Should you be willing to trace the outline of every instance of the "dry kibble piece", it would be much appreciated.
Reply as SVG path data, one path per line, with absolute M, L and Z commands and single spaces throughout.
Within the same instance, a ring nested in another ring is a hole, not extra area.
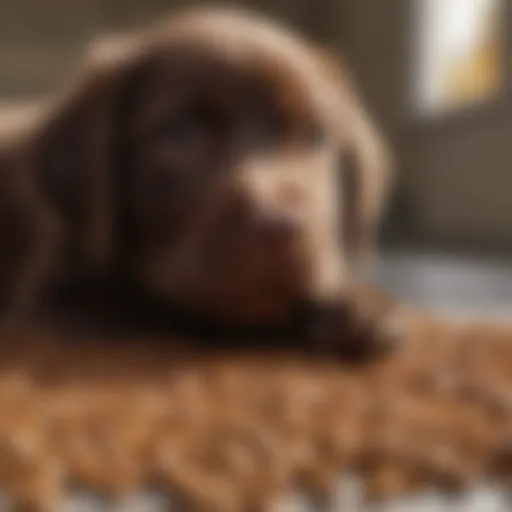
M 512 440 L 503 441 L 503 440 L 496 444 L 490 458 L 490 469 L 496 476 L 512 478 Z
M 184 503 L 187 510 L 198 512 L 239 512 L 241 508 L 241 499 L 238 495 L 235 487 L 228 481 L 216 475 L 212 475 L 199 468 L 192 466 L 187 460 L 180 457 L 176 454 L 172 454 L 165 460 L 161 469 L 160 477 L 174 499 Z
M 424 455 L 422 465 L 429 480 L 434 484 L 447 491 L 459 491 L 467 488 L 473 484 L 478 476 L 478 468 L 473 462 L 462 455 L 454 452 L 448 445 L 436 448 L 432 448 Z
M 371 500 L 378 500 L 394 498 L 409 491 L 412 485 L 412 475 L 408 472 L 406 467 L 401 467 L 398 461 L 393 464 L 390 463 L 377 466 L 368 476 L 366 483 L 366 495 Z
M 35 461 L 32 467 L 27 467 L 23 473 L 17 475 L 17 478 L 11 482 L 10 490 L 16 510 L 22 510 L 28 512 L 54 512 L 58 510 L 62 495 L 65 473 L 60 461 L 48 457 L 46 459 Z
M 249 478 L 237 483 L 240 490 L 242 502 L 245 510 L 256 511 L 267 511 L 270 505 L 284 496 L 288 490 L 288 476 L 283 474 L 279 475 L 277 468 L 262 468 Z
M 306 467 L 300 469 L 297 476 L 297 481 L 298 487 L 308 493 L 318 502 L 323 503 L 327 503 L 333 491 L 335 483 L 341 472 L 338 466 L 331 463 L 326 463 L 322 461 L 316 461 L 316 463 L 313 462 Z

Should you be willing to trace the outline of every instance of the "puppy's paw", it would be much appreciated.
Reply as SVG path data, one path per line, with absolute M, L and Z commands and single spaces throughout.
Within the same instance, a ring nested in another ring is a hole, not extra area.
M 384 297 L 357 293 L 347 298 L 323 305 L 315 312 L 307 326 L 307 332 L 308 344 L 314 353 L 322 355 L 330 355 L 352 362 L 362 362 L 387 356 L 395 352 L 400 346 L 405 336 L 407 315 L 403 308 Z

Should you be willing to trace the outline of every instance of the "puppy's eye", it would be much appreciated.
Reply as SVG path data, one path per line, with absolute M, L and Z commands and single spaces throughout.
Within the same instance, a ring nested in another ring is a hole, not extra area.
M 177 147 L 188 147 L 195 144 L 200 141 L 205 136 L 205 127 L 196 116 L 186 115 L 177 117 L 168 121 L 162 128 L 161 134 L 167 142 Z

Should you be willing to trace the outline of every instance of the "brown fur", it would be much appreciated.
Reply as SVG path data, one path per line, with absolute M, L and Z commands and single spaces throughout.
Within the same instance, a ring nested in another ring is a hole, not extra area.
M 27 221 L 27 241 L 11 259 L 15 268 L 4 266 L 14 277 L 8 300 L 16 307 L 27 303 L 49 280 L 83 274 L 122 273 L 139 286 L 192 311 L 227 324 L 271 324 L 292 318 L 299 312 L 312 318 L 310 323 L 328 345 L 356 348 L 379 345 L 381 336 L 372 323 L 347 313 L 357 275 L 357 266 L 374 234 L 388 183 L 388 163 L 381 140 L 344 71 L 320 51 L 291 32 L 264 19 L 232 11 L 199 9 L 183 12 L 147 32 L 94 48 L 78 82 L 47 104 L 32 127 L 10 140 L 2 152 L 2 173 L 7 175 L 6 197 Z M 338 188 L 338 158 L 350 152 L 355 166 L 340 195 Z M 5 220 L 15 215 L 7 210 Z

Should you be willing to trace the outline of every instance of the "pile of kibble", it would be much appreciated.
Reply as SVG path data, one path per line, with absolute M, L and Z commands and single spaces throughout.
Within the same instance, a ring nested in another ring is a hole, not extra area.
M 0 349 L 0 482 L 24 510 L 57 510 L 62 490 L 77 485 L 117 498 L 148 487 L 164 489 L 192 510 L 226 512 L 265 510 L 286 492 L 299 487 L 321 499 L 327 497 L 339 475 L 356 471 L 365 476 L 367 494 L 373 498 L 391 497 L 427 486 L 458 490 L 487 478 L 505 480 L 512 478 L 512 327 L 448 325 L 424 318 L 411 319 L 407 344 L 389 360 L 360 367 L 347 367 L 332 361 L 308 361 L 291 354 L 248 354 L 205 356 L 173 350 L 171 343 L 151 344 L 133 341 L 122 343 L 74 341 L 24 333 L 4 335 Z

